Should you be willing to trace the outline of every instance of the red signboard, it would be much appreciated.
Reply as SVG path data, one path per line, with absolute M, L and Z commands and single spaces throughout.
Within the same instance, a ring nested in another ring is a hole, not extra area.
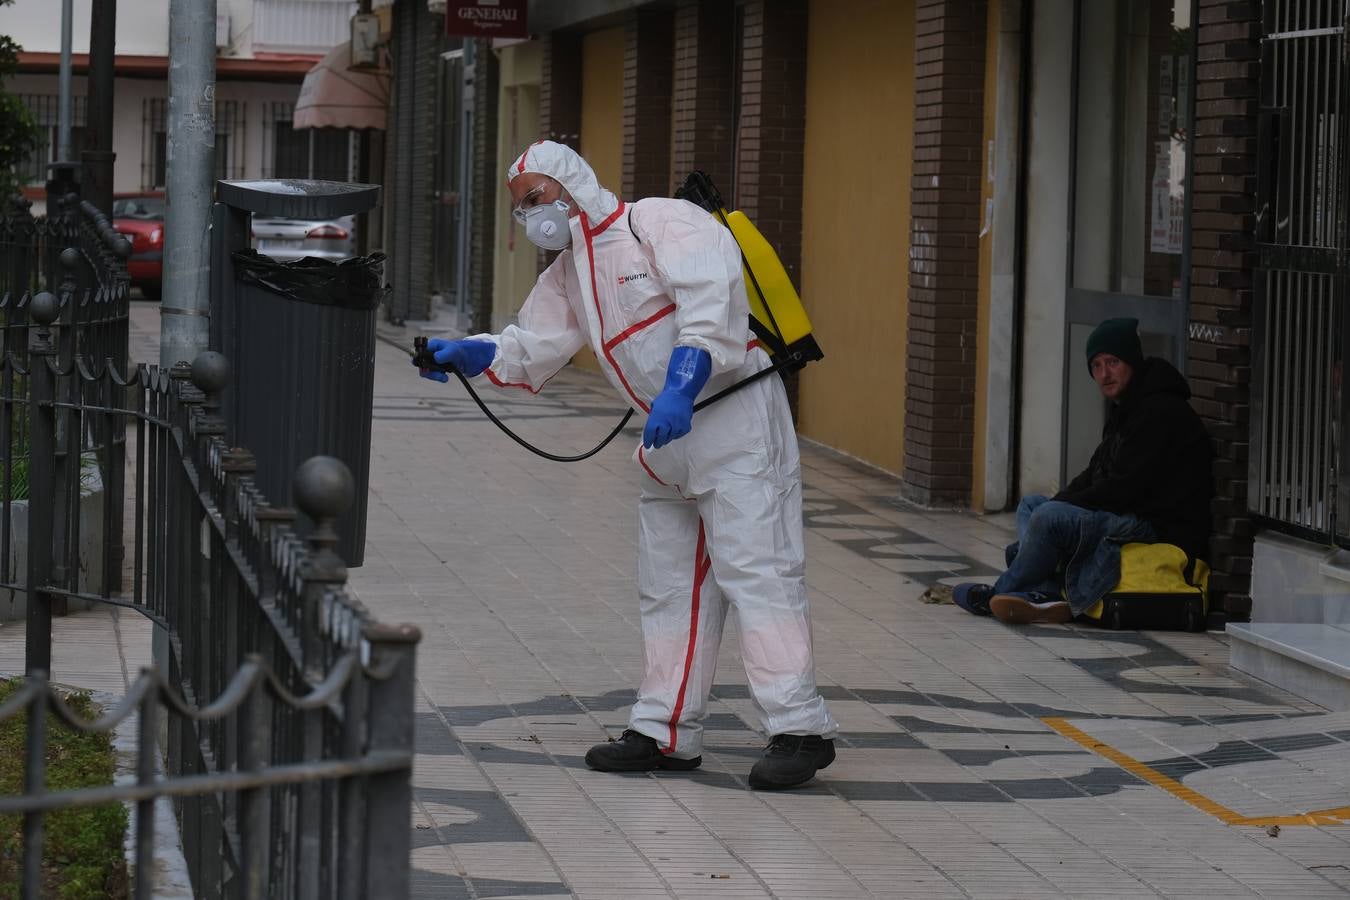
M 448 0 L 445 14 L 447 35 L 454 36 L 486 38 L 528 38 L 527 19 L 527 0 Z

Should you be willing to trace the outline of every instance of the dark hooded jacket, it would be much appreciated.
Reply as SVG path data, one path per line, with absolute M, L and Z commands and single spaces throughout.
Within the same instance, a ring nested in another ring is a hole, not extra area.
M 1212 447 L 1204 424 L 1188 402 L 1191 393 L 1182 375 L 1165 360 L 1151 356 L 1136 370 L 1121 400 L 1112 406 L 1104 426 L 1102 438 L 1086 469 L 1053 498 L 1087 509 L 1135 515 L 1151 524 L 1162 542 L 1177 545 L 1194 558 L 1207 559 L 1212 489 Z

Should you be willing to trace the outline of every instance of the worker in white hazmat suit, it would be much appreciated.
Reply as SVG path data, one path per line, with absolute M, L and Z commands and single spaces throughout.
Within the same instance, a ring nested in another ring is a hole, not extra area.
M 645 475 L 639 506 L 639 583 L 646 670 L 623 737 L 594 746 L 585 757 L 589 766 L 603 771 L 690 770 L 701 764 L 702 727 L 727 608 L 736 611 L 749 690 L 771 741 L 749 775 L 752 787 L 769 789 L 801 785 L 833 761 L 837 727 L 816 687 L 804 570 L 799 453 L 784 387 L 777 377 L 762 378 L 692 416 L 694 402 L 770 366 L 770 358 L 750 335 L 741 254 L 730 232 L 704 210 L 684 200 L 649 198 L 628 205 L 600 186 L 589 164 L 566 145 L 543 140 L 527 149 L 507 171 L 514 213 L 530 240 L 543 248 L 563 251 L 539 278 L 513 324 L 498 334 L 428 342 L 437 361 L 496 385 L 536 392 L 584 346 L 591 346 L 605 375 L 623 400 L 649 416 L 633 460 Z

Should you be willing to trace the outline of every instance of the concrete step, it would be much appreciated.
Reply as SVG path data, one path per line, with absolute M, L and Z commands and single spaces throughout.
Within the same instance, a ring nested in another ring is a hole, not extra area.
M 1229 623 L 1226 630 L 1230 638 L 1230 663 L 1234 668 L 1333 710 L 1350 710 L 1350 627 L 1327 624 L 1257 622 L 1253 623 Z

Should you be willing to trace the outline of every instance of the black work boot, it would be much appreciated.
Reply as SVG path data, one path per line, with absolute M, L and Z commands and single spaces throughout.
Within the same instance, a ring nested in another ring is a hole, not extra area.
M 701 763 L 701 756 L 690 759 L 675 758 L 661 752 L 656 740 L 627 728 L 618 740 L 610 740 L 592 747 L 585 756 L 586 764 L 597 771 L 614 772 L 636 772 L 662 769 L 685 771 L 697 768 Z
M 761 759 L 753 766 L 748 781 L 752 788 L 766 790 L 789 788 L 802 784 L 812 779 L 818 770 L 828 767 L 835 759 L 834 742 L 819 735 L 803 735 L 782 734 L 773 736 Z

